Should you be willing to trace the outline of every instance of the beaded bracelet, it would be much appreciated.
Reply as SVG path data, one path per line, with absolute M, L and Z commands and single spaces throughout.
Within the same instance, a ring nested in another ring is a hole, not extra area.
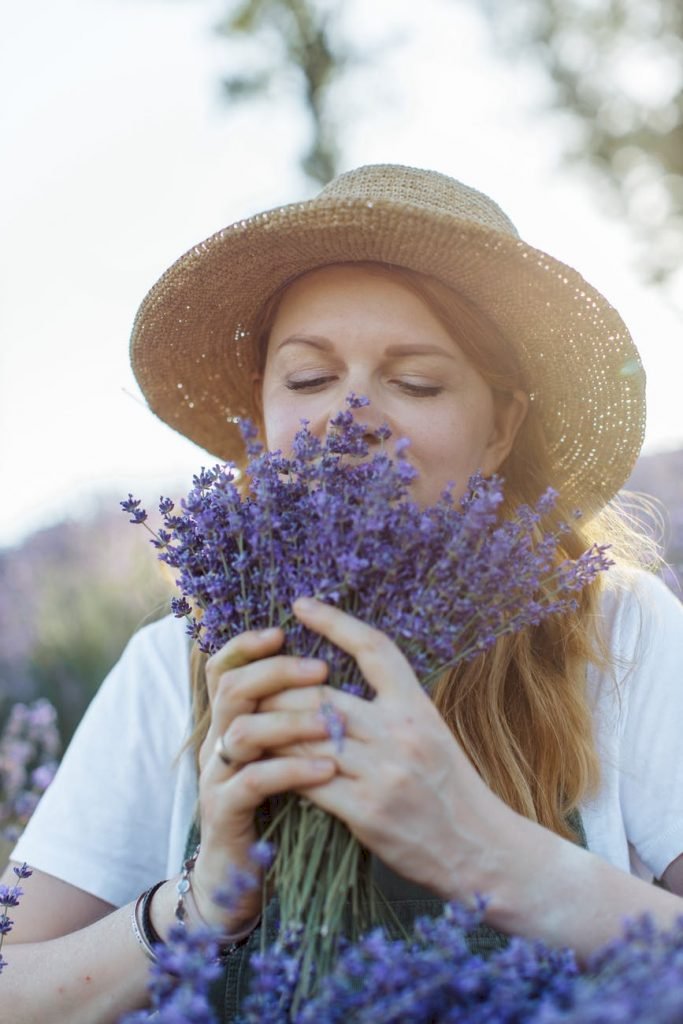
M 151 918 L 151 903 L 156 892 L 165 883 L 163 879 L 139 895 L 135 903 L 131 917 L 131 926 L 135 937 L 149 959 L 156 963 L 158 959 L 154 946 L 165 943 L 153 925 Z M 198 908 L 191 886 L 191 877 L 200 849 L 198 845 L 192 856 L 184 861 L 181 875 L 176 885 L 177 898 L 174 911 L 174 916 L 177 923 L 187 929 L 188 921 L 186 898 L 192 900 L 196 916 L 203 927 L 209 927 Z M 260 915 L 238 932 L 216 936 L 220 960 L 228 957 L 247 942 L 260 920 Z
M 202 926 L 209 927 L 207 923 L 200 912 L 192 891 L 191 878 L 200 850 L 199 844 L 192 855 L 184 861 L 181 875 L 176 885 L 177 899 L 175 907 L 175 918 L 178 923 L 186 927 L 188 915 L 186 901 L 186 897 L 192 901 L 196 915 Z M 229 956 L 247 942 L 260 920 L 260 913 L 245 927 L 237 932 L 217 936 L 216 940 L 219 950 L 219 957 L 223 959 Z
M 180 924 L 186 924 L 187 910 L 185 903 L 185 896 L 191 889 L 191 874 L 194 869 L 200 850 L 199 844 L 192 855 L 184 861 L 181 875 L 176 885 L 177 899 L 174 912 L 175 919 Z

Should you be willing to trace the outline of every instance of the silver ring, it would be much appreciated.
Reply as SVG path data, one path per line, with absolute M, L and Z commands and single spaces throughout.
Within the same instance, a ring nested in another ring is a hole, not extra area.
M 225 735 L 222 733 L 216 743 L 216 752 L 223 763 L 227 766 L 231 766 L 233 762 L 226 750 L 224 743 Z

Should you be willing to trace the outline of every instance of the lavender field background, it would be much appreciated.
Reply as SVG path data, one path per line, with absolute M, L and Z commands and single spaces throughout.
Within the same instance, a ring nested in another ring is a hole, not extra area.
M 679 599 L 683 599 L 683 448 L 642 456 L 626 486 L 627 490 L 646 495 L 654 499 L 655 508 L 661 515 L 661 524 L 649 522 L 649 526 L 661 540 L 666 566 L 662 571 L 663 577 Z
M 91 698 L 135 629 L 167 612 L 173 588 L 143 530 L 131 528 L 114 497 L 102 500 L 88 519 L 63 521 L 28 536 L 20 545 L 0 551 L 0 863 L 4 862 L 13 841 L 34 808 Z M 680 597 L 683 592 L 683 449 L 642 456 L 626 488 L 654 498 L 654 513 L 647 516 L 647 528 L 661 537 L 667 565 L 662 571 L 667 583 Z
M 110 500 L 103 498 L 88 519 L 63 521 L 28 536 L 21 544 L 0 551 L 0 867 L 5 863 L 9 851 L 51 778 L 62 753 L 92 697 L 135 629 L 167 612 L 172 587 L 143 532 L 131 527 L 113 495 Z

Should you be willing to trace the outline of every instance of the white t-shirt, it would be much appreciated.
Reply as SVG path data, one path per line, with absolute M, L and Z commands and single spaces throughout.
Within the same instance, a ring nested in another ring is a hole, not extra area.
M 195 808 L 197 789 L 192 752 L 180 752 L 188 735 L 191 716 L 188 669 L 189 648 L 183 622 L 169 617 L 139 631 L 92 701 L 52 783 L 11 856 L 119 906 L 131 901 L 151 883 L 178 873 Z M 683 849 L 683 606 L 658 579 L 645 573 L 618 573 L 613 570 L 600 607 L 610 639 L 614 672 L 588 671 L 602 771 L 600 793 L 580 808 L 590 850 L 622 869 L 649 878 L 660 875 Z

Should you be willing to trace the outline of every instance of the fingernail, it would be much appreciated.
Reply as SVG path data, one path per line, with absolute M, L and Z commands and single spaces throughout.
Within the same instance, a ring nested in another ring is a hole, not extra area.
M 311 766 L 313 771 L 320 774 L 327 774 L 333 766 L 331 761 L 326 759 L 318 759 L 311 762 Z
M 306 612 L 314 610 L 316 603 L 314 599 L 307 597 L 298 597 L 293 604 L 293 608 L 298 611 Z
M 261 639 L 268 639 L 272 638 L 279 633 L 279 627 L 269 627 L 258 632 L 257 636 Z

